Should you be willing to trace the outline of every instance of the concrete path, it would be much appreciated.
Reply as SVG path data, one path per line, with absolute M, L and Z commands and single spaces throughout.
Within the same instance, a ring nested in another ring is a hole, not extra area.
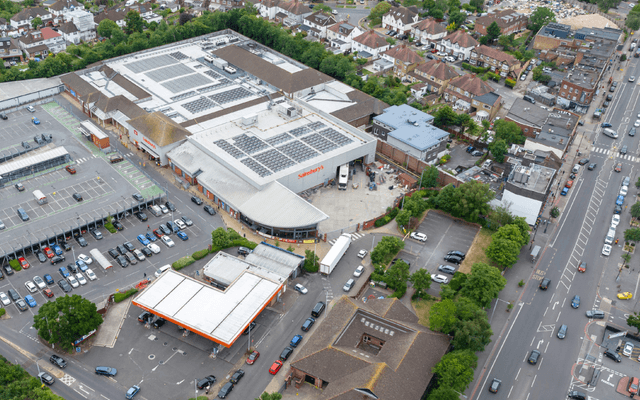
M 115 303 L 107 310 L 106 317 L 98 330 L 95 340 L 93 344 L 94 346 L 114 348 L 114 347 L 130 306 L 132 298 L 128 298 L 128 299 L 119 303 Z

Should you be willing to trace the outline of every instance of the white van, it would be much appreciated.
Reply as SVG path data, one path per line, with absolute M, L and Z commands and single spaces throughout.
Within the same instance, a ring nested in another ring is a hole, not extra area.
M 171 265 L 167 264 L 158 269 L 155 273 L 156 278 L 157 277 L 160 277 L 164 272 L 171 268 Z
M 618 136 L 617 132 L 609 128 L 605 128 L 602 133 L 606 136 L 616 139 L 618 138 Z
M 605 238 L 605 243 L 608 244 L 612 244 L 614 240 L 615 236 L 615 229 L 612 227 L 610 227 L 608 232 Z

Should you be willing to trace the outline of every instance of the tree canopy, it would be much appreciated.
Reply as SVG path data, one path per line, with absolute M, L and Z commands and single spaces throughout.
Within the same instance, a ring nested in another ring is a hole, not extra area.
M 488 38 L 492 41 L 497 39 L 499 38 L 501 34 L 501 30 L 496 21 L 493 21 L 487 28 L 487 34 Z
M 432 188 L 437 187 L 437 180 L 439 173 L 437 167 L 431 165 L 426 167 L 422 174 L 421 187 Z
M 144 22 L 139 12 L 134 10 L 130 10 L 125 17 L 125 31 L 128 35 L 136 32 L 141 33 L 144 27 Z
M 431 276 L 426 269 L 420 268 L 409 277 L 409 281 L 411 282 L 414 289 L 414 298 L 423 298 L 429 295 L 425 292 L 430 288 L 431 282 Z
M 456 316 L 456 305 L 452 299 L 444 299 L 432 305 L 429 314 L 429 326 L 431 330 L 441 332 L 447 334 L 451 333 L 455 325 L 458 320 Z
M 405 243 L 400 239 L 394 236 L 384 236 L 378 243 L 375 248 L 371 253 L 371 260 L 373 264 L 378 264 L 382 263 L 387 256 L 393 254 L 397 254 L 400 250 L 404 248 Z
M 538 32 L 543 26 L 551 22 L 557 22 L 554 14 L 549 8 L 545 7 L 537 7 L 535 11 L 531 15 L 529 21 L 529 29 L 533 31 L 534 34 Z
M 391 7 L 390 3 L 386 2 L 379 2 L 371 11 L 369 15 L 370 25 L 372 27 L 376 25 L 381 24 L 382 20 L 382 16 L 389 11 Z
M 525 139 L 521 129 L 516 123 L 512 121 L 507 121 L 503 119 L 494 122 L 494 129 L 496 133 L 496 140 L 501 139 L 505 141 L 507 145 L 516 144 L 524 144 Z
M 503 139 L 498 139 L 491 143 L 488 147 L 496 162 L 500 163 L 504 163 L 505 156 L 508 152 L 508 147 L 506 141 Z
M 448 185 L 441 190 L 435 201 L 438 207 L 456 217 L 463 218 L 471 222 L 478 222 L 481 216 L 486 215 L 490 210 L 489 202 L 494 198 L 495 194 L 490 188 L 488 184 L 473 180 L 464 183 L 455 189 L 452 185 Z
M 498 297 L 499 292 L 503 289 L 506 284 L 506 278 L 503 277 L 498 269 L 483 263 L 475 263 L 472 267 L 471 272 L 460 292 L 464 296 L 475 302 L 479 306 L 483 308 L 489 306 L 492 300 Z
M 24 399 L 35 400 L 64 400 L 63 398 L 53 393 L 50 388 L 42 384 L 38 378 L 30 375 L 24 370 L 22 366 L 12 364 L 4 357 L 0 355 L 0 399 L 11 399 L 20 400 Z
M 477 365 L 477 356 L 470 350 L 455 350 L 443 356 L 438 364 L 433 368 L 432 372 L 438 376 L 438 381 L 439 387 L 447 387 L 462 393 L 469 385 L 473 379 L 474 370 Z

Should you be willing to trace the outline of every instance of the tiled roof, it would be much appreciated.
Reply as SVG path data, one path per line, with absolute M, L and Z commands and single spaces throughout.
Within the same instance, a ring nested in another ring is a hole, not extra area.
M 453 79 L 459 76 L 457 72 L 446 63 L 442 62 L 439 60 L 430 60 L 429 62 L 419 65 L 415 70 L 421 72 L 428 76 L 432 76 L 440 80 L 444 81 L 448 80 Z
M 78 31 L 78 30 L 74 23 L 70 21 L 60 25 L 58 28 L 60 32 L 63 32 L 67 34 L 73 33 Z
M 111 20 L 115 22 L 122 20 L 124 20 L 126 16 L 126 12 L 119 10 L 114 9 L 106 11 L 105 11 L 101 13 L 94 17 L 94 23 L 99 24 L 102 20 L 107 19 Z
M 414 28 L 432 35 L 440 34 L 441 33 L 446 32 L 446 28 L 439 23 L 433 18 L 427 18 L 420 21 L 414 26 Z
M 451 80 L 449 83 L 449 87 L 454 87 L 459 88 L 464 91 L 468 92 L 474 96 L 481 96 L 485 94 L 493 91 L 492 87 L 474 74 L 466 74 Z
M 353 40 L 367 47 L 375 49 L 383 47 L 389 44 L 384 38 L 379 35 L 372 29 L 356 37 Z
M 474 49 L 473 51 L 480 55 L 480 54 L 502 62 L 506 62 L 510 66 L 518 63 L 518 61 L 515 57 L 500 50 L 484 45 L 480 45 L 480 46 Z
M 401 21 L 405 24 L 413 23 L 413 18 L 418 14 L 416 6 L 413 6 L 408 8 L 403 6 L 396 7 L 391 7 L 389 11 L 384 16 L 390 16 L 397 20 Z
M 348 36 L 355 28 L 356 27 L 350 24 L 346 21 L 340 21 L 328 28 L 327 29 L 333 32 L 343 34 L 341 35 Z M 341 33 L 340 28 L 343 28 Z
M 11 19 L 12 21 L 19 22 L 19 21 L 32 19 L 38 17 L 42 17 L 46 15 L 50 15 L 49 11 L 41 7 L 35 7 L 31 8 L 27 8 L 14 15 Z
M 60 78 L 63 83 L 75 92 L 78 97 L 82 98 L 87 96 L 94 92 L 98 92 L 100 91 L 91 85 L 91 84 L 84 80 L 78 75 L 74 71 L 61 76 Z
M 80 4 L 75 0 L 58 0 L 48 8 L 55 11 L 62 11 L 65 7 L 68 9 L 72 6 L 75 8 L 81 8 Z
M 296 0 L 288 2 L 280 2 L 277 6 L 295 15 L 302 15 L 310 13 L 310 8 L 301 1 Z
M 154 112 L 139 116 L 128 121 L 131 126 L 140 133 L 147 137 L 160 147 L 163 147 L 180 141 L 186 139 L 190 132 L 160 112 Z
M 383 53 L 393 58 L 401 61 L 405 63 L 412 64 L 424 62 L 424 59 L 410 48 L 403 44 L 403 45 L 396 46 Z
M 59 33 L 50 28 L 46 27 L 45 28 L 41 28 L 40 33 L 41 31 L 42 37 L 45 40 L 61 36 Z
M 336 21 L 334 17 L 321 11 L 318 11 L 304 18 L 306 20 L 320 26 L 327 27 L 336 23 Z
M 489 13 L 488 15 L 481 17 L 476 20 L 476 24 L 479 24 L 488 27 L 494 20 L 501 29 L 508 28 L 516 21 L 522 20 L 525 16 L 511 9 L 505 9 L 493 13 Z
M 449 41 L 453 44 L 457 43 L 460 47 L 465 48 L 476 47 L 479 43 L 470 35 L 463 30 L 458 30 L 448 35 L 441 40 L 445 41 Z

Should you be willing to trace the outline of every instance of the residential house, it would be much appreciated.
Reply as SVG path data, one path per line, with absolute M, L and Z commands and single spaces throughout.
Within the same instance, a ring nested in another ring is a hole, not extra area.
M 359 27 L 352 25 L 345 21 L 341 21 L 333 25 L 327 29 L 327 39 L 330 41 L 332 50 L 335 50 L 341 53 L 352 50 L 352 41 L 356 36 L 360 36 L 363 32 Z
M 419 55 L 409 47 L 403 44 L 401 45 L 397 45 L 382 53 L 382 58 L 393 63 L 393 67 L 394 75 L 398 77 L 404 77 L 415 69 L 420 64 L 425 62 L 425 59 Z
M 471 108 L 470 112 L 476 112 L 477 120 L 488 120 L 490 121 L 494 119 L 501 106 L 501 101 L 502 99 L 500 95 L 494 92 L 490 92 L 482 95 L 473 97 L 471 101 Z
M 403 34 L 410 34 L 413 26 L 418 22 L 419 16 L 418 10 L 416 6 L 407 7 L 401 6 L 392 6 L 388 12 L 382 16 L 382 27 L 386 29 L 390 29 Z
M 305 336 L 305 345 L 295 353 L 288 376 L 289 384 L 298 387 L 308 384 L 321 389 L 315 392 L 317 400 L 342 399 L 389 399 L 420 400 L 433 376 L 432 370 L 448 350 L 450 339 L 447 335 L 434 332 L 418 323 L 418 319 L 399 299 L 372 299 L 365 303 L 343 296 L 333 302 L 331 308 L 325 312 L 326 316 L 319 320 L 320 325 L 312 334 Z
M 358 36 L 354 37 L 352 44 L 352 52 L 358 52 L 358 57 L 370 59 L 374 59 L 378 58 L 379 54 L 389 49 L 390 45 L 386 40 L 386 39 L 379 35 L 372 29 Z
M 119 27 L 124 28 L 126 25 L 125 19 L 126 17 L 126 13 L 123 9 L 119 8 L 117 9 L 113 9 L 104 11 L 94 17 L 94 21 L 97 27 L 102 20 L 108 19 L 116 23 Z
M 96 25 L 94 21 L 94 17 L 91 13 L 81 9 L 67 11 L 63 16 L 64 22 L 60 25 L 58 29 L 66 41 L 77 44 L 83 41 L 86 42 L 90 41 L 96 38 Z
M 472 98 L 479 97 L 485 94 L 493 92 L 493 88 L 488 84 L 474 74 L 465 74 L 457 78 L 451 79 L 444 91 L 444 97 L 445 101 L 454 103 L 454 108 L 467 111 L 472 112 L 471 108 Z
M 285 16 L 282 22 L 286 26 L 294 26 L 302 24 L 305 18 L 311 15 L 313 12 L 308 6 L 301 1 L 297 0 L 286 2 L 288 1 L 280 1 L 277 6 L 278 12 Z
M 63 23 L 64 21 L 63 15 L 68 12 L 74 10 L 84 10 L 85 8 L 83 4 L 79 3 L 75 0 L 59 0 L 54 3 L 47 8 L 51 13 L 53 17 L 54 23 L 59 24 Z
M 275 19 L 277 12 L 281 12 L 278 6 L 281 0 L 265 0 L 255 5 L 261 17 L 265 19 L 271 20 Z
M 5 31 L 9 29 L 10 27 L 10 23 L 4 18 L 0 18 L 0 31 Z
M 66 49 L 66 43 L 62 35 L 50 28 L 43 28 L 39 31 L 34 31 L 30 32 L 26 35 L 19 38 L 19 44 L 22 50 L 26 52 L 30 57 L 45 56 L 50 52 L 57 53 Z
M 162 21 L 162 17 L 154 12 L 152 7 L 152 3 L 146 2 L 148 3 L 135 3 L 129 6 L 125 6 L 125 12 L 132 11 L 130 10 L 137 11 L 147 24 L 148 23 L 154 22 L 158 23 Z M 195 8 L 199 7 L 195 2 L 191 4 Z
M 430 17 L 416 23 L 412 30 L 412 34 L 415 39 L 425 45 L 431 46 L 431 48 L 435 48 L 436 42 L 445 37 L 447 34 L 446 28 L 440 23 Z
M 27 31 L 32 30 L 31 21 L 36 18 L 40 18 L 45 26 L 47 25 L 51 25 L 53 21 L 51 12 L 41 7 L 33 7 L 31 8 L 26 8 L 16 14 L 10 19 L 10 23 L 11 27 L 17 30 L 22 31 Z
M 423 82 L 425 85 L 424 93 L 428 92 L 442 94 L 450 81 L 452 79 L 459 77 L 459 74 L 450 66 L 446 63 L 439 60 L 429 60 L 431 61 L 418 65 L 410 75 L 414 82 Z
M 518 78 L 517 73 L 522 67 L 521 63 L 513 56 L 495 48 L 489 47 L 485 45 L 480 45 L 472 50 L 470 54 L 470 64 L 480 66 L 478 67 L 490 68 L 491 71 L 498 74 L 503 78 L 510 76 L 514 78 Z
M 443 38 L 436 47 L 438 50 L 453 56 L 458 59 L 462 59 L 466 60 L 470 58 L 471 51 L 480 44 L 464 30 L 458 30 Z
M 499 10 L 495 12 L 490 12 L 486 15 L 476 19 L 474 30 L 477 34 L 482 36 L 487 35 L 487 29 L 494 21 L 501 30 L 501 35 L 510 35 L 525 30 L 529 22 L 528 17 L 511 9 L 506 9 L 504 10 Z
M 21 50 L 17 39 L 9 37 L 0 37 L 0 57 L 4 61 L 23 61 L 22 51 Z
M 301 29 L 307 31 L 308 35 L 315 37 L 319 39 L 325 39 L 327 36 L 327 28 L 337 23 L 336 22 L 335 17 L 330 14 L 325 13 L 321 11 L 318 11 L 304 18 L 303 23 L 304 28 L 301 27 Z

